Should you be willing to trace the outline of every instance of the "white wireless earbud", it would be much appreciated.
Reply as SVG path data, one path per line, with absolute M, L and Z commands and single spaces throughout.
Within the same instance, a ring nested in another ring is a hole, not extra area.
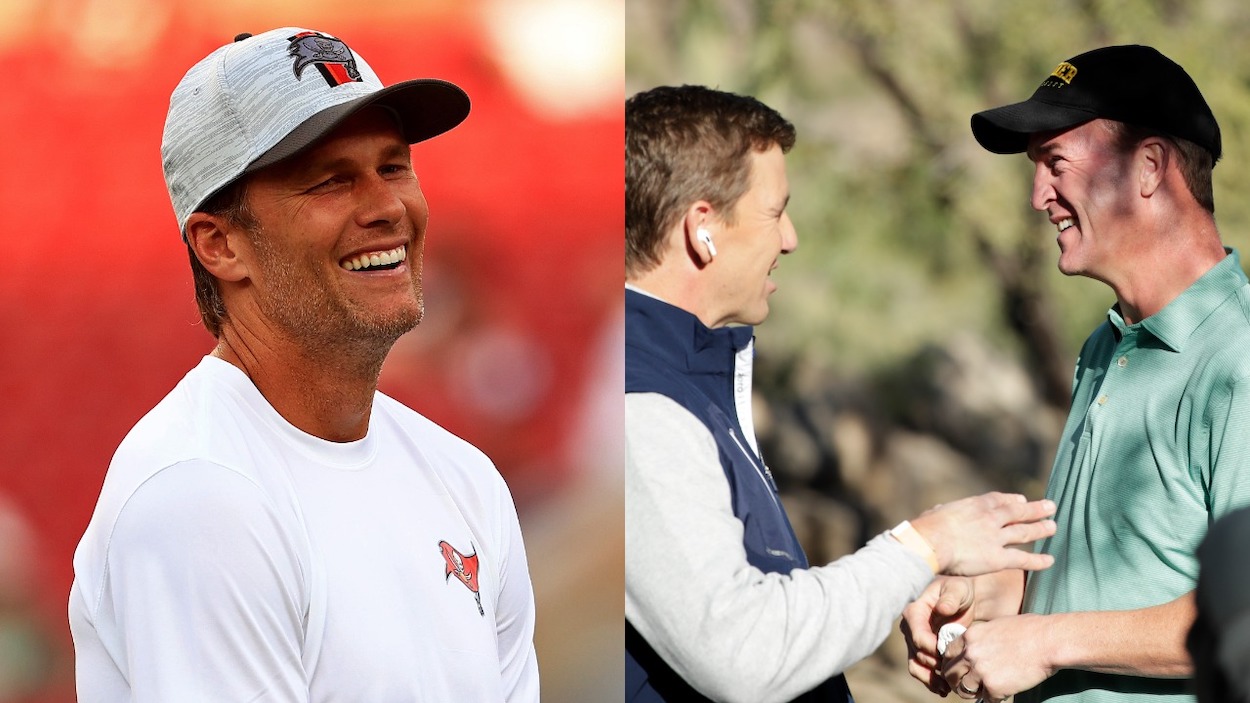
M 714 257 L 717 255 L 717 251 L 713 243 L 711 233 L 706 229 L 702 227 L 698 227 L 696 231 L 696 238 L 707 246 L 710 257 Z

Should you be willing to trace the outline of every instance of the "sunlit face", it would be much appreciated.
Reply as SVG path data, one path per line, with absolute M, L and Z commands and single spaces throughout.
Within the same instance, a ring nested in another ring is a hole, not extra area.
M 797 234 L 786 210 L 789 194 L 784 157 L 780 147 L 774 145 L 764 152 L 753 151 L 748 157 L 751 163 L 749 188 L 734 206 L 733 224 L 716 223 L 711 228 L 717 253 L 707 271 L 716 275 L 710 313 L 704 321 L 713 328 L 731 323 L 760 324 L 769 314 L 768 298 L 777 289 L 769 274 L 778 264 L 779 256 L 797 249 Z
M 1131 157 L 1116 150 L 1112 133 L 1096 119 L 1065 131 L 1034 134 L 1030 140 L 1028 155 L 1035 165 L 1031 206 L 1046 213 L 1058 230 L 1057 242 L 1060 249 L 1058 268 L 1067 275 L 1083 275 L 1106 281 L 1120 257 L 1124 226 L 1131 213 Z
M 250 293 L 263 318 L 310 347 L 360 339 L 392 342 L 419 322 L 424 311 L 421 284 L 423 241 L 429 210 L 411 164 L 410 149 L 392 118 L 381 108 L 368 108 L 348 119 L 314 146 L 295 157 L 255 173 L 248 182 L 247 202 L 260 227 L 251 237 Z

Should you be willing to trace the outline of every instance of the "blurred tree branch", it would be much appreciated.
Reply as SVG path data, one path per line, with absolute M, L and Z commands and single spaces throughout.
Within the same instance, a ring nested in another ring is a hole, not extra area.
M 1019 337 L 1039 384 L 1042 396 L 1054 407 L 1066 410 L 1069 402 L 1071 382 L 1070 361 L 1063 351 L 1062 338 L 1054 313 L 1054 305 L 1043 283 L 1045 259 L 1036 239 L 1027 232 L 1013 232 L 1010 238 L 1017 246 L 999 246 L 991 239 L 980 222 L 967 222 L 965 232 L 975 244 L 975 250 L 997 280 L 1001 299 L 1001 309 L 1008 328 Z M 840 33 L 853 49 L 865 71 L 894 103 L 901 113 L 919 152 L 919 160 L 933 164 L 945 163 L 950 145 L 939 129 L 941 121 L 937 116 L 927 114 L 922 101 L 909 90 L 907 80 L 883 57 L 880 47 L 884 37 L 872 32 L 870 22 L 844 21 L 834 26 L 833 31 Z M 940 170 L 930 169 L 927 190 L 937 211 L 950 212 L 959 196 L 952 177 Z M 962 45 L 979 48 L 980 55 L 992 55 L 1002 50 L 989 35 L 975 31 L 956 8 L 954 26 Z M 889 3 L 873 3 L 880 9 Z M 845 7 L 856 8 L 856 2 Z

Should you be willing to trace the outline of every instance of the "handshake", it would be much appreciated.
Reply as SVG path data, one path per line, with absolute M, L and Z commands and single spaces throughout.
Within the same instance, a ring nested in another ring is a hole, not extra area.
M 1023 595 L 1025 572 L 1050 568 L 1054 557 L 1015 548 L 1055 534 L 1054 505 L 1050 500 L 1030 501 L 1018 494 L 988 493 L 937 506 L 910 521 L 911 529 L 924 540 L 916 540 L 904 524 L 891 532 L 903 544 L 928 559 L 935 572 L 943 575 L 903 612 L 902 630 L 909 648 L 909 672 L 936 693 L 944 696 L 953 691 L 961 698 L 996 701 L 1037 684 L 1051 673 L 1040 664 L 1009 681 L 981 682 L 976 675 L 968 676 L 982 652 L 998 648 L 984 643 L 974 650 L 963 635 L 973 622 L 1018 614 Z

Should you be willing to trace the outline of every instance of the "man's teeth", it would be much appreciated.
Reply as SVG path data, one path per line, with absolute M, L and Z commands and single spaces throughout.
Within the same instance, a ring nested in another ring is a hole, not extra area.
M 339 265 L 346 270 L 355 271 L 375 267 L 395 264 L 406 260 L 406 245 L 401 245 L 389 251 L 362 254 L 356 257 L 342 260 Z
M 1065 231 L 1067 228 L 1072 227 L 1075 223 L 1073 218 L 1069 217 L 1061 220 L 1057 223 L 1058 231 L 1061 232 Z

